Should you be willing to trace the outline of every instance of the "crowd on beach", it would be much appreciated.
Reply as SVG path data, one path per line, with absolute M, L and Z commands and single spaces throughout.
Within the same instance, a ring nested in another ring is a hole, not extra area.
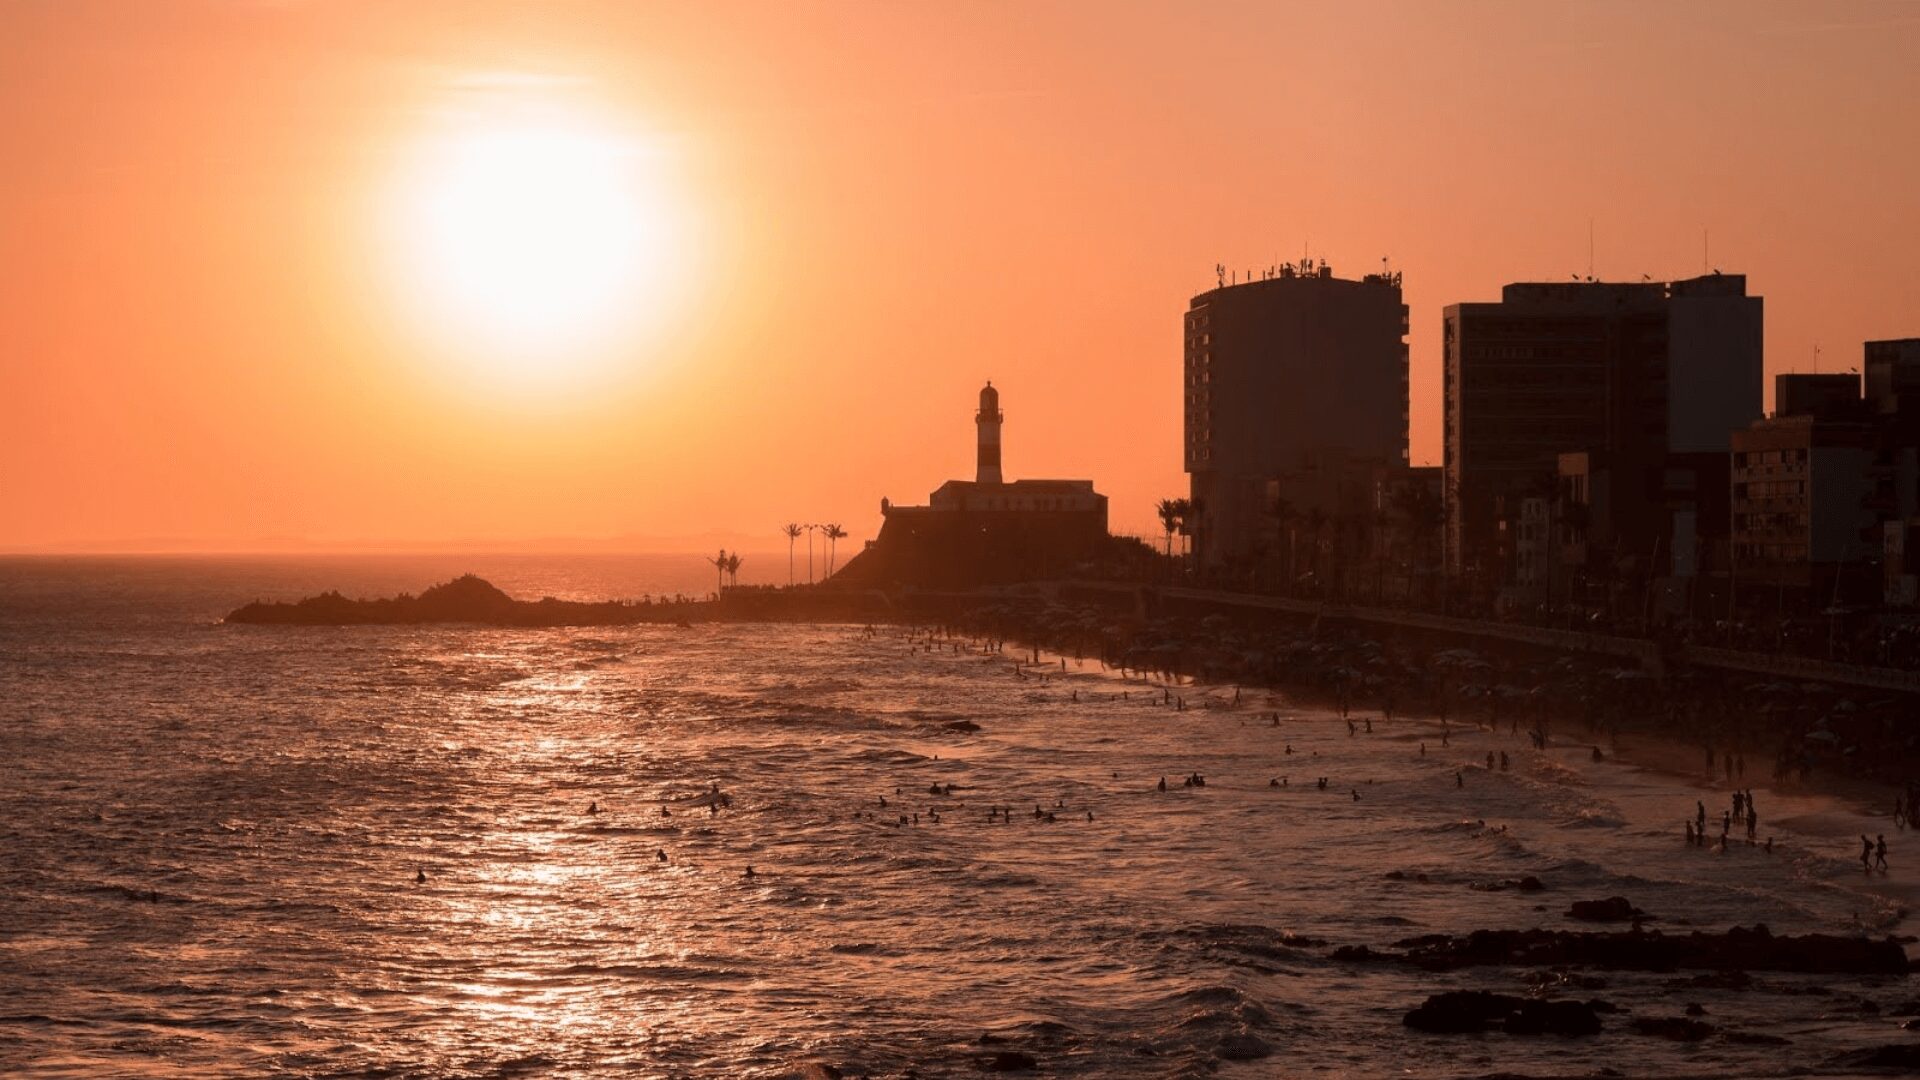
M 1232 686 L 1229 697 L 1206 697 L 1204 707 L 1237 707 L 1245 685 L 1287 690 L 1288 696 L 1335 706 L 1353 738 L 1373 730 L 1374 717 L 1353 714 L 1354 702 L 1366 700 L 1383 721 L 1409 706 L 1440 723 L 1439 744 L 1447 746 L 1453 717 L 1526 738 L 1535 750 L 1546 750 L 1555 720 L 1584 723 L 1596 761 L 1627 732 L 1704 744 L 1708 776 L 1735 785 L 1715 838 L 1702 800 L 1682 831 L 1689 846 L 1728 848 L 1740 835 L 1749 846 L 1773 854 L 1774 836 L 1762 837 L 1756 796 L 1745 783 L 1746 749 L 1773 742 L 1775 787 L 1809 784 L 1816 765 L 1856 776 L 1920 761 L 1913 737 L 1892 721 L 1913 703 L 1900 699 L 1857 704 L 1833 688 L 1686 674 L 1663 685 L 1634 671 L 1611 669 L 1591 657 L 1488 656 L 1465 648 L 1426 648 L 1418 658 L 1341 630 L 1300 633 L 1233 626 L 1219 617 L 1128 622 L 1056 609 L 988 612 L 955 624 L 907 629 L 909 649 L 1005 654 L 1010 640 L 1027 641 L 1010 667 L 1015 677 L 1044 683 L 1066 667 L 1068 653 L 1084 662 L 1090 652 L 1103 668 L 1149 682 L 1159 703 L 1180 712 L 1188 707 L 1183 678 Z M 1862 864 L 1867 873 L 1888 871 L 1884 835 L 1862 839 Z M 1920 807 L 1920 785 L 1909 785 L 1896 801 L 1895 826 L 1903 829 Z M 1498 749 L 1487 754 L 1488 773 L 1511 768 L 1510 754 Z M 1041 661 L 1041 642 L 1060 654 L 1056 661 Z M 1465 788 L 1468 770 L 1457 770 L 1454 786 Z M 1333 787 L 1328 777 L 1314 777 L 1317 791 Z M 1205 782 L 1196 773 L 1179 782 L 1189 787 Z M 1288 777 L 1274 777 L 1269 786 L 1289 787 Z M 1261 713 L 1261 719 L 1278 726 L 1278 713 Z M 1346 784 L 1351 799 L 1360 799 L 1360 787 Z

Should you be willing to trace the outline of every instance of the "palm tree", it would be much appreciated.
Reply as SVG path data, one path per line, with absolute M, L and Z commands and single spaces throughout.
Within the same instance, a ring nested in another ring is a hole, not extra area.
M 1197 521 L 1195 505 L 1190 499 L 1182 497 L 1174 500 L 1177 532 L 1183 539 L 1183 554 L 1191 555 L 1193 528 Z
M 789 540 L 789 586 L 794 585 L 794 549 L 795 543 L 803 531 L 803 527 L 798 524 L 790 523 L 784 527 L 783 531 Z
M 814 562 L 813 533 L 820 527 L 811 523 L 804 526 L 806 531 L 809 545 L 809 569 L 808 582 L 810 586 L 814 583 Z
M 830 578 L 834 574 L 836 541 L 849 535 L 836 522 L 820 526 L 823 534 L 830 544 L 829 567 L 826 576 Z
M 725 570 L 731 584 L 737 588 L 737 575 L 743 561 L 742 557 L 737 551 L 726 556 Z
M 1171 547 L 1173 535 L 1180 522 L 1181 509 L 1179 504 L 1185 500 L 1163 499 L 1157 503 L 1155 508 L 1164 530 L 1167 557 L 1171 562 Z
M 721 547 L 715 557 L 711 557 L 706 560 L 716 567 L 716 596 L 724 584 L 724 578 L 729 556 L 725 549 Z

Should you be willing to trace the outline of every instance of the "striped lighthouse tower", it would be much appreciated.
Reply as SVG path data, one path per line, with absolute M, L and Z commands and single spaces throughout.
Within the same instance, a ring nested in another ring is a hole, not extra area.
M 980 393 L 978 410 L 976 415 L 977 435 L 977 469 L 976 482 L 982 484 L 1003 484 L 1001 465 L 1001 423 L 1003 418 L 998 406 L 998 394 L 989 381 Z

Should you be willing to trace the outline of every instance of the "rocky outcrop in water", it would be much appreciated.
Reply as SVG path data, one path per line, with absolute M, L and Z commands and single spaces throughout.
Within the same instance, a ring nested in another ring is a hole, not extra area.
M 1598 1013 L 1613 1010 L 1607 1003 L 1533 999 L 1483 991 L 1450 991 L 1429 997 L 1421 1006 L 1405 1014 L 1403 1025 L 1420 1031 L 1449 1034 L 1470 1033 L 1496 1028 L 1515 1035 L 1554 1035 L 1574 1037 L 1596 1034 L 1602 1029 Z
M 538 601 L 516 600 L 480 577 L 468 574 L 418 594 L 370 600 L 348 599 L 335 590 L 292 603 L 250 603 L 231 612 L 224 621 L 237 624 L 328 626 L 359 625 L 474 624 L 496 626 L 537 627 L 612 625 L 683 621 L 707 605 L 688 603 L 643 603 L 563 601 L 549 597 Z
M 1600 900 L 1573 901 L 1566 913 L 1566 917 L 1577 920 L 1595 922 L 1626 922 L 1646 918 L 1646 913 L 1634 907 L 1625 897 L 1615 896 Z
M 1466 936 L 1428 935 L 1396 942 L 1394 952 L 1350 945 L 1333 951 L 1332 959 L 1351 962 L 1394 962 L 1436 971 L 1476 966 L 1579 966 L 1618 970 L 1666 971 L 1679 969 L 1783 971 L 1805 973 L 1906 974 L 1909 966 L 1903 947 L 1892 938 L 1870 939 L 1820 934 L 1774 936 L 1763 925 L 1750 928 L 1736 927 L 1724 933 L 1662 934 L 1658 932 L 1577 932 L 1540 929 L 1476 931 Z

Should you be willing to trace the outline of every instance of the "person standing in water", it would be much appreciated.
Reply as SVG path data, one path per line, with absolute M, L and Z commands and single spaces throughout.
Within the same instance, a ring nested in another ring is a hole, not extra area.
M 1872 869 L 1872 859 L 1874 851 L 1872 842 L 1868 840 L 1866 836 L 1861 834 L 1862 850 L 1860 857 L 1863 867 L 1863 872 L 1871 874 Z
M 1883 874 L 1888 870 L 1887 847 L 1883 834 L 1878 834 L 1875 849 L 1875 865 Z

